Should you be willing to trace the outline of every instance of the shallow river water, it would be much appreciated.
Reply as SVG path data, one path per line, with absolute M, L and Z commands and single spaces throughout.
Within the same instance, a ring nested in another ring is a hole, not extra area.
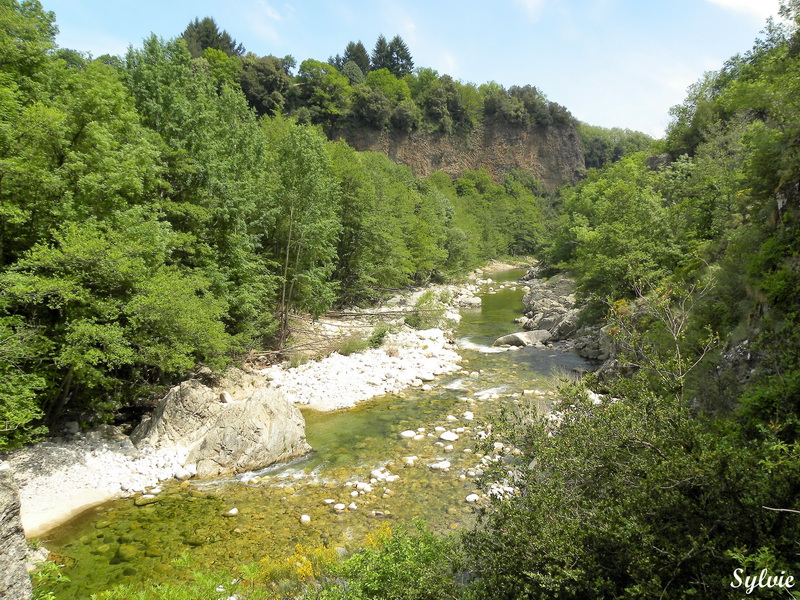
M 56 599 L 82 599 L 119 583 L 174 581 L 188 576 L 188 568 L 236 573 L 241 565 L 291 554 L 297 544 L 355 549 L 368 533 L 376 531 L 385 520 L 393 524 L 421 517 L 436 531 L 458 530 L 472 521 L 475 507 L 464 499 L 476 489 L 473 475 L 481 460 L 476 454 L 476 438 L 483 420 L 511 403 L 532 403 L 544 410 L 558 381 L 553 372 L 590 367 L 574 353 L 556 349 L 528 348 L 504 352 L 490 346 L 497 337 L 521 329 L 512 321 L 522 313 L 522 286 L 516 283 L 524 269 L 493 274 L 495 284 L 483 294 L 483 307 L 462 311 L 462 320 L 456 331 L 463 371 L 435 380 L 432 391 L 413 389 L 363 402 L 353 409 L 322 413 L 305 411 L 308 441 L 315 450 L 294 462 L 224 480 L 167 484 L 152 505 L 136 506 L 133 497 L 98 506 L 52 532 L 42 541 L 66 566 L 64 573 L 71 579 L 56 590 Z M 370 482 L 371 471 L 378 469 L 399 477 L 372 483 L 372 489 L 359 494 L 355 484 Z M 440 442 L 437 427 L 458 433 L 457 441 Z M 402 438 L 400 431 L 421 429 L 418 439 Z M 429 465 L 449 461 L 449 470 L 432 469 Z M 333 506 L 338 503 L 356 506 L 338 512 Z M 418 456 L 411 466 L 402 458 Z M 464 417 L 465 411 L 475 415 L 471 421 Z M 302 514 L 311 520 L 301 524 Z

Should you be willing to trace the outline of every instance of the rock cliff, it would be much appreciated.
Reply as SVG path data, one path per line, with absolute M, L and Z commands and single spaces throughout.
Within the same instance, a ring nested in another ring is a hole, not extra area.
M 531 173 L 547 188 L 553 189 L 564 183 L 575 183 L 585 171 L 584 154 L 576 128 L 567 124 L 546 126 L 529 129 L 494 122 L 479 125 L 468 134 L 411 133 L 371 130 L 365 128 L 335 131 L 331 137 L 345 140 L 358 151 L 372 151 L 384 153 L 396 162 L 407 166 L 418 176 L 426 176 L 439 170 L 452 175 L 459 175 L 465 171 L 485 168 L 498 183 L 506 173 L 518 168 Z

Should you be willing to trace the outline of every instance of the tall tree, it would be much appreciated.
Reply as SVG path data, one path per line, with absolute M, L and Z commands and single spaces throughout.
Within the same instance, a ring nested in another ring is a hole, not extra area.
M 377 70 L 382 68 L 391 69 L 392 63 L 392 53 L 386 38 L 382 35 L 380 35 L 377 40 L 371 55 L 371 70 Z
M 245 51 L 244 47 L 240 44 L 225 30 L 221 31 L 212 17 L 206 17 L 201 20 L 197 18 L 188 25 L 181 36 L 185 41 L 193 58 L 199 58 L 207 48 L 213 48 L 221 51 L 230 56 L 243 56 Z
M 397 34 L 389 43 L 388 47 L 391 58 L 391 65 L 389 69 L 396 77 L 401 78 L 413 71 L 414 65 L 409 49 L 403 39 Z
M 342 57 L 343 65 L 350 61 L 354 62 L 365 76 L 370 71 L 370 57 L 363 43 L 359 40 L 358 42 L 349 42 L 346 47 Z

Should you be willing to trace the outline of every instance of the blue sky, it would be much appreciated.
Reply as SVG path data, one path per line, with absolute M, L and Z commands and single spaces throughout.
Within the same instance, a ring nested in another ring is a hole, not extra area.
M 505 86 L 532 84 L 541 90 L 552 100 L 566 106 L 578 119 L 595 125 L 635 129 L 660 137 L 669 122 L 668 108 L 683 101 L 687 87 L 699 79 L 704 72 L 718 69 L 729 56 L 749 50 L 770 15 L 777 15 L 778 0 L 496 0 L 492 3 L 470 0 L 226 0 L 41 0 L 46 9 L 55 12 L 59 29 L 58 45 L 99 54 L 123 54 L 129 45 L 138 46 L 151 32 L 167 39 L 179 35 L 192 18 L 211 16 L 248 50 L 260 55 L 294 56 L 298 63 L 307 58 L 322 60 L 341 52 L 349 41 L 362 40 L 369 51 L 378 35 L 401 35 L 411 50 L 416 66 L 430 67 L 464 81 L 479 83 L 495 80 Z

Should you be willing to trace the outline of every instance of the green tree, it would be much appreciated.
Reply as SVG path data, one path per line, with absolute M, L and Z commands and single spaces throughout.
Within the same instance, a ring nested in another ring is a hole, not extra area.
M 370 70 L 376 70 L 384 68 L 390 70 L 392 66 L 392 53 L 386 38 L 381 34 L 377 39 L 370 58 Z
M 25 315 L 40 326 L 50 348 L 41 370 L 52 377 L 43 406 L 49 423 L 55 422 L 70 403 L 79 409 L 113 408 L 139 390 L 120 386 L 122 379 L 132 386 L 166 382 L 200 362 L 220 366 L 225 362 L 230 343 L 222 322 L 226 306 L 210 293 L 208 281 L 198 275 L 186 274 L 169 264 L 176 237 L 168 224 L 158 222 L 145 210 L 138 208 L 114 215 L 104 223 L 91 219 L 64 225 L 55 236 L 52 244 L 39 244 L 0 276 L 0 283 L 6 295 L 7 309 Z
M 409 49 L 403 39 L 397 34 L 388 44 L 388 51 L 390 55 L 391 66 L 387 68 L 397 77 L 401 78 L 413 71 L 414 65 Z
M 281 346 L 286 341 L 289 331 L 289 314 L 299 308 L 317 317 L 332 305 L 336 297 L 337 284 L 331 277 L 336 265 L 336 243 L 342 227 L 338 219 L 339 197 L 323 135 L 315 128 L 265 122 L 267 133 L 274 148 L 272 168 L 276 174 L 276 205 L 275 225 L 270 237 L 270 244 L 273 260 L 280 265 L 278 306 Z
M 345 65 L 351 61 L 355 63 L 365 76 L 370 70 L 370 60 L 369 55 L 363 43 L 359 40 L 358 42 L 349 42 L 346 47 L 342 58 Z
M 346 76 L 351 86 L 365 83 L 365 77 L 364 73 L 355 62 L 351 60 L 344 64 L 342 70 L 342 74 Z
M 35 77 L 46 62 L 48 54 L 55 46 L 54 40 L 57 30 L 54 13 L 45 11 L 38 0 L 4 0 L 0 5 L 0 73 L 8 73 L 18 77 L 18 85 L 29 92 Z
M 301 63 L 297 79 L 300 106 L 309 110 L 312 122 L 330 125 L 335 123 L 345 114 L 348 107 L 351 90 L 348 80 L 332 65 L 309 59 Z
M 274 56 L 257 57 L 255 54 L 249 53 L 241 59 L 242 63 L 241 71 L 239 75 L 239 82 L 250 106 L 254 108 L 259 115 L 272 115 L 282 110 L 286 102 L 291 84 L 291 79 L 284 68 L 282 61 Z
M 244 47 L 233 39 L 226 30 L 221 31 L 213 18 L 206 17 L 202 19 L 196 18 L 186 27 L 181 36 L 185 41 L 192 57 L 197 58 L 201 57 L 206 49 L 211 48 L 224 52 L 228 56 L 241 56 L 245 54 Z
M 365 82 L 367 86 L 381 91 L 385 97 L 395 104 L 411 98 L 410 91 L 406 82 L 392 74 L 388 69 L 382 68 L 383 69 L 372 70 L 367 74 Z

